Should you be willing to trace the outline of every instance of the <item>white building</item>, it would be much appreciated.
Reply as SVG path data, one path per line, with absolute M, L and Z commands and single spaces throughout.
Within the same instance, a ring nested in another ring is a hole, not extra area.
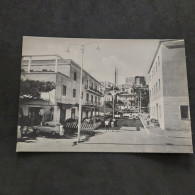
M 58 55 L 43 55 L 39 56 L 26 56 L 22 58 L 22 68 L 21 79 L 24 80 L 28 79 L 28 80 L 51 81 L 55 83 L 56 87 L 55 89 L 48 93 L 42 93 L 40 99 L 28 100 L 21 102 L 20 106 L 20 110 L 22 110 L 24 115 L 31 117 L 31 116 L 36 117 L 41 113 L 43 113 L 43 121 L 48 121 L 50 120 L 63 122 L 70 118 L 74 118 L 78 117 L 79 94 L 80 86 L 80 75 L 81 67 L 73 61 L 68 59 L 64 59 Z M 84 70 L 83 69 L 82 88 L 82 118 L 89 117 L 98 113 L 101 106 L 103 106 L 103 88 L 101 85 L 94 77 Z
M 150 118 L 154 118 L 158 120 L 162 129 L 171 130 L 190 130 L 191 128 L 190 113 L 189 102 L 188 87 L 186 69 L 185 49 L 183 40 L 165 40 L 159 42 L 159 45 L 152 62 L 148 72 L 149 76 L 149 82 L 150 104 Z
M 106 89 L 109 89 L 115 85 L 111 82 L 107 81 L 103 81 L 101 82 L 100 82 L 102 86 Z

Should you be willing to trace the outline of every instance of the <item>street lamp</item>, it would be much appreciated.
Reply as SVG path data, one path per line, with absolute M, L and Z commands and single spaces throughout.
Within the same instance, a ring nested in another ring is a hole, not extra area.
M 99 48 L 98 42 L 94 41 L 93 42 L 89 42 L 85 44 L 69 44 L 67 49 L 66 52 L 69 53 L 70 53 L 70 47 L 73 46 L 77 46 L 81 47 L 82 59 L 81 67 L 80 80 L 80 85 L 79 100 L 79 111 L 78 126 L 78 131 L 77 144 L 79 143 L 80 139 L 81 122 L 82 106 L 82 85 L 83 69 L 83 59 L 84 55 L 85 47 L 90 44 L 96 44 L 97 46 L 96 50 L 99 51 L 100 51 L 100 46 Z

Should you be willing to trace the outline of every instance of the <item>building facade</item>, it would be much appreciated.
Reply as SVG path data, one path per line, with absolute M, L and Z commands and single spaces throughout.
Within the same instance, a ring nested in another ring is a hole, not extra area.
M 104 81 L 100 82 L 103 88 L 105 89 L 109 89 L 114 86 L 114 83 L 107 81 Z
M 144 76 L 136 76 L 135 79 L 134 85 L 138 87 L 145 86 L 146 84 L 146 80 Z
M 24 102 L 21 102 L 20 107 L 23 111 L 24 115 L 32 116 L 32 115 L 36 116 L 42 113 L 43 117 L 43 121 L 59 121 L 63 123 L 66 120 L 70 118 L 74 119 L 78 118 L 79 97 L 80 87 L 80 74 L 81 70 L 80 66 L 71 60 L 64 59 L 57 55 L 46 55 L 44 56 L 24 56 L 22 59 L 22 67 L 21 80 L 27 80 L 52 81 L 56 84 L 56 88 L 48 93 L 41 93 L 41 98 L 34 100 L 30 99 Z M 99 82 L 91 75 L 87 71 L 83 70 L 82 87 L 82 119 L 86 117 L 90 117 L 96 115 L 99 111 L 99 107 L 103 106 L 103 88 Z
M 124 109 L 131 110 L 135 110 L 135 94 L 126 92 L 124 92 L 117 95 L 117 101 L 123 102 L 123 105 L 120 105 L 119 107 L 121 111 L 126 110 Z
M 125 80 L 125 84 L 130 85 L 128 86 L 133 86 L 133 85 L 135 81 L 135 77 L 126 77 Z
M 150 105 L 150 118 L 154 118 L 158 120 L 161 128 L 165 130 L 188 130 L 191 128 L 190 115 L 189 102 L 188 87 L 186 69 L 185 53 L 184 42 L 183 40 L 166 40 L 161 42 L 160 40 L 158 48 L 156 52 L 148 73 L 149 75 L 149 83 Z

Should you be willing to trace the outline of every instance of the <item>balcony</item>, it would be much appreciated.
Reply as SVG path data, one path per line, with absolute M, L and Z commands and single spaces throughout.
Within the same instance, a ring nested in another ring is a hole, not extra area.
M 100 102 L 96 102 L 91 100 L 86 100 L 85 105 L 96 106 L 100 106 L 102 104 Z
M 89 92 L 90 92 L 99 96 L 103 96 L 103 94 L 101 92 L 94 88 L 90 86 L 85 85 L 85 89 Z

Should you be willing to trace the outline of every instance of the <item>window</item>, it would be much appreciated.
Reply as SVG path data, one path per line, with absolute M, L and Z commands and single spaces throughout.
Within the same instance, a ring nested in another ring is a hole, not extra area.
M 73 97 L 76 97 L 76 89 L 73 89 Z
M 159 80 L 159 92 L 160 90 L 160 78 Z
M 62 87 L 62 95 L 66 96 L 66 86 L 64 84 Z
M 84 84 L 84 77 L 82 77 L 82 84 Z
M 158 55 L 158 66 L 160 66 L 160 59 Z
M 150 98 L 151 96 L 151 89 L 150 91 Z
M 188 113 L 188 106 L 184 105 L 181 105 L 180 108 L 181 115 L 181 119 L 188 119 L 189 118 Z
M 88 80 L 86 80 L 86 86 L 84 87 L 88 88 Z
M 82 91 L 81 97 L 83 100 L 83 93 Z
M 157 61 L 156 63 L 156 73 L 157 71 Z
M 88 103 L 89 99 L 89 94 L 86 94 L 86 100 Z
M 97 105 L 97 97 L 95 95 L 95 102 Z
M 91 95 L 91 101 L 93 104 L 93 95 Z
M 154 86 L 154 95 L 155 93 L 155 84 Z
M 158 92 L 158 87 L 156 82 L 156 92 Z
M 76 82 L 77 78 L 77 74 L 78 73 L 74 72 L 74 79 Z

